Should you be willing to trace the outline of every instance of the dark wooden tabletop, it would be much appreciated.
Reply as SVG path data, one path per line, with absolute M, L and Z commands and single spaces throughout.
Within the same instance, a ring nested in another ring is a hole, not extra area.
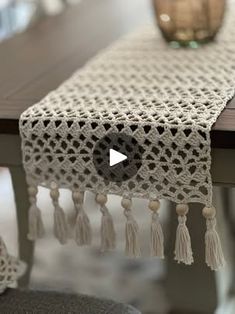
M 45 18 L 26 31 L 0 44 L 0 134 L 19 134 L 18 123 L 20 114 L 28 107 L 42 99 L 48 92 L 54 89 L 100 50 L 124 34 L 147 21 L 151 14 L 151 0 L 84 0 L 79 4 L 69 8 L 59 16 Z M 211 133 L 212 141 L 212 147 L 225 148 L 235 148 L 235 101 L 231 100 L 215 124 Z

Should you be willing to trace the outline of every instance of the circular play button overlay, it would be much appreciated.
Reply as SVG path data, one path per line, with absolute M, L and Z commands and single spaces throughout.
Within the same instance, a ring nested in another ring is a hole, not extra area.
M 140 146 L 135 138 L 130 136 L 123 133 L 109 133 L 102 138 L 97 142 L 93 151 L 93 160 L 97 173 L 107 181 L 118 182 L 122 182 L 127 180 L 131 178 L 136 175 L 142 164 L 142 160 L 143 148 Z

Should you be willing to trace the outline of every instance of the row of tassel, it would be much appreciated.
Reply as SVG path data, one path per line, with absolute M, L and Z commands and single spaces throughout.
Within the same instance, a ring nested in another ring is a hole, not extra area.
M 206 264 L 213 270 L 217 270 L 223 266 L 225 262 L 218 233 L 216 230 L 216 212 L 214 207 L 205 207 L 203 210 L 203 215 L 206 219 L 207 223 L 207 230 L 205 236 L 205 252 Z M 187 219 L 187 215 L 189 208 L 187 204 L 177 204 L 176 211 L 178 215 L 178 225 L 176 233 L 175 252 L 175 260 L 179 263 L 190 265 L 194 262 L 189 231 L 186 224 Z M 76 212 L 76 220 L 74 230 L 74 239 L 79 246 L 90 245 L 92 241 L 92 231 L 90 221 L 84 209 L 83 203 L 85 194 L 78 191 L 73 191 L 72 196 Z M 121 205 L 124 209 L 124 214 L 126 218 L 126 225 L 125 229 L 126 241 L 126 255 L 130 257 L 141 257 L 141 250 L 139 240 L 139 228 L 132 212 L 132 200 L 126 197 L 122 199 Z M 107 195 L 103 194 L 96 194 L 96 201 L 100 206 L 100 210 L 102 214 L 101 225 L 101 250 L 104 251 L 114 250 L 116 245 L 116 235 L 112 217 L 106 205 L 107 201 Z M 151 199 L 148 206 L 151 211 L 151 233 L 150 250 L 151 256 L 155 256 L 164 259 L 164 237 L 162 227 L 159 218 L 159 214 L 160 204 L 159 200 Z M 54 207 L 54 234 L 61 244 L 65 244 L 68 238 L 69 230 L 65 214 L 59 203 L 59 190 L 56 184 L 52 184 L 50 194 Z M 30 186 L 28 190 L 31 207 L 29 211 L 29 229 L 28 238 L 33 241 L 44 236 L 44 228 L 40 210 L 37 206 L 37 195 L 38 189 L 34 186 Z

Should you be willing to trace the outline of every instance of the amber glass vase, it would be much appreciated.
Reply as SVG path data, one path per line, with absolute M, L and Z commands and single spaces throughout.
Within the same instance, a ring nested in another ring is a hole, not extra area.
M 158 24 L 163 34 L 167 41 L 178 43 L 180 45 L 194 45 L 207 42 L 214 39 L 223 21 L 226 0 L 153 0 Z

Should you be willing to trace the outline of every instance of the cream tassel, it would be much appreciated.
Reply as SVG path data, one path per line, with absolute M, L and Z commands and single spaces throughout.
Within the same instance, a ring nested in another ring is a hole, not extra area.
M 214 207 L 205 207 L 203 210 L 203 215 L 206 219 L 207 229 L 205 236 L 205 255 L 206 263 L 211 269 L 216 271 L 225 265 L 225 261 L 223 253 L 219 236 L 216 230 L 216 211 Z
M 186 224 L 187 217 L 186 216 L 189 210 L 188 205 L 184 204 L 178 204 L 176 208 L 177 213 L 178 215 L 178 219 L 179 223 L 177 229 L 176 235 L 175 252 L 175 260 L 179 263 L 181 262 L 187 265 L 191 265 L 194 261 L 192 252 L 190 235 L 187 227 Z
M 107 203 L 107 195 L 103 194 L 97 194 L 96 198 L 96 202 L 100 205 L 100 210 L 102 214 L 101 225 L 101 251 L 105 251 L 114 250 L 116 246 L 116 235 L 114 227 L 114 225 L 112 217 L 105 204 Z
M 90 221 L 87 215 L 84 210 L 83 205 L 84 197 L 84 193 L 80 193 L 79 191 L 72 191 L 72 196 L 74 203 L 75 208 L 77 212 L 76 220 L 74 228 L 74 239 L 78 246 L 81 246 L 90 245 L 92 241 L 92 233 L 91 228 Z
M 29 215 L 28 220 L 29 218 L 29 226 L 28 239 L 32 241 L 34 241 L 39 238 L 43 237 L 43 236 L 45 232 L 40 210 L 37 206 L 36 201 L 36 196 L 38 192 L 38 191 L 37 187 L 33 186 L 31 186 L 28 188 L 29 198 L 31 205 L 29 211 Z
M 141 255 L 140 245 L 139 240 L 139 228 L 137 223 L 132 214 L 131 208 L 132 204 L 132 203 L 131 199 L 125 198 L 123 198 L 121 203 L 123 208 L 124 208 L 124 215 L 125 215 L 127 219 L 126 224 L 126 247 L 125 252 L 126 250 L 126 255 L 130 257 L 140 257 Z
M 151 241 L 150 252 L 151 256 L 155 256 L 163 259 L 164 257 L 164 237 L 161 224 L 160 223 L 159 218 L 159 214 L 158 212 L 160 208 L 160 202 L 157 200 L 151 200 L 148 206 L 149 208 L 152 212 L 151 233 Z
M 60 207 L 58 202 L 59 198 L 59 191 L 58 189 L 54 184 L 52 188 L 51 187 L 50 196 L 51 196 L 54 207 L 54 234 L 61 244 L 65 244 L 67 242 L 68 236 L 68 226 L 65 214 L 62 208 Z

